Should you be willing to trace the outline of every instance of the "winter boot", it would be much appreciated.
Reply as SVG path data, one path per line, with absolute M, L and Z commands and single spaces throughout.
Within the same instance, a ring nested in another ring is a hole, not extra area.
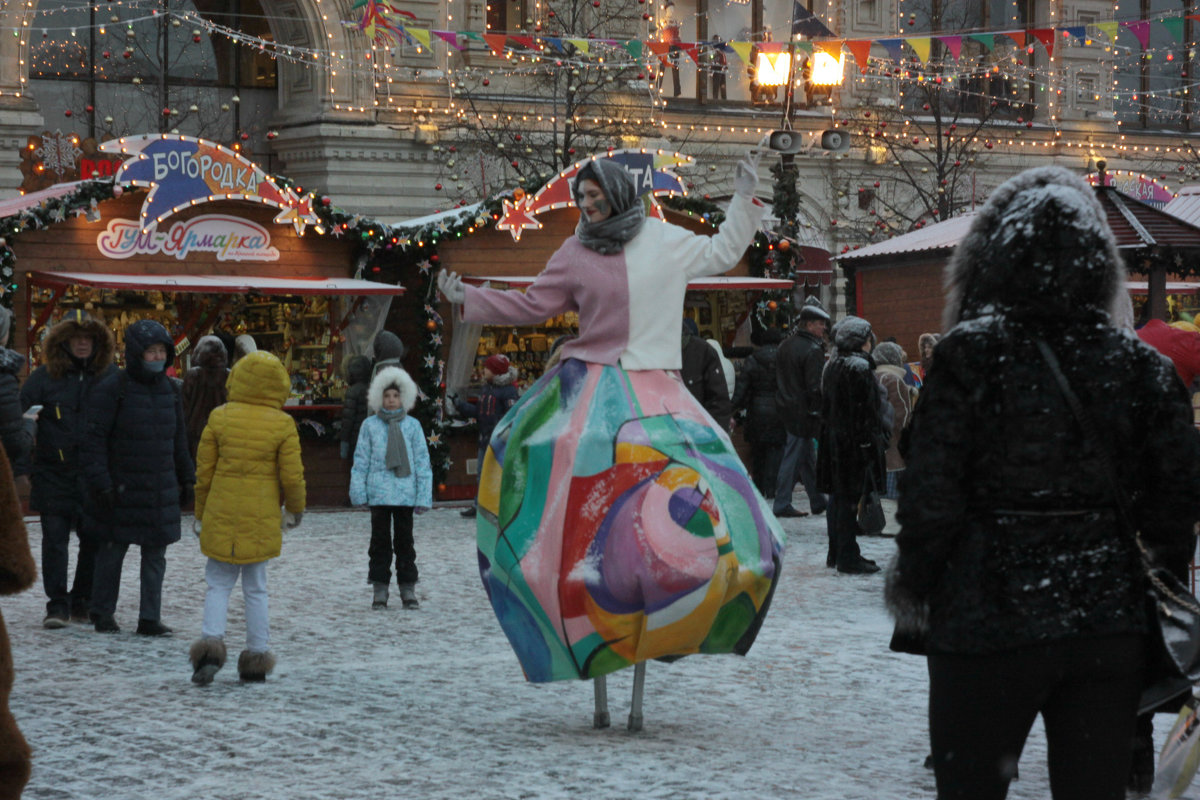
M 136 631 L 137 634 L 147 636 L 168 636 L 172 634 L 173 630 L 163 624 L 158 620 L 139 619 Z
M 400 584 L 399 588 L 404 608 L 409 609 L 414 609 L 419 608 L 420 604 L 415 594 L 414 584 L 408 583 L 404 584 Z
M 190 661 L 194 670 L 191 682 L 201 685 L 207 685 L 212 682 L 216 674 L 223 666 L 226 660 L 226 648 L 223 640 L 214 638 L 202 638 L 193 643 L 190 649 Z
M 113 615 L 109 614 L 92 614 L 93 622 L 95 631 L 99 633 L 117 633 L 121 630 Z
M 374 609 L 381 609 L 387 607 L 389 595 L 389 588 L 388 583 L 376 582 L 372 584 L 374 588 L 372 607 Z
M 265 682 L 266 676 L 274 669 L 276 659 L 271 652 L 256 652 L 245 650 L 239 654 L 238 667 L 239 677 L 244 682 Z

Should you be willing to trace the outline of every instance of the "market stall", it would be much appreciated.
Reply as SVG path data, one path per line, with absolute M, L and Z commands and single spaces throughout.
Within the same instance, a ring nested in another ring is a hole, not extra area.
M 81 309 L 105 322 L 117 337 L 119 363 L 124 330 L 136 320 L 150 318 L 161 322 L 175 339 L 178 375 L 187 367 L 192 345 L 203 335 L 216 332 L 253 337 L 256 347 L 278 355 L 292 375 L 292 394 L 284 409 L 295 415 L 301 436 L 310 505 L 344 505 L 347 499 L 348 466 L 338 458 L 337 429 L 345 386 L 340 368 L 344 356 L 368 352 L 395 296 L 403 293 L 403 287 L 352 278 L 360 253 L 348 238 L 303 234 L 316 221 L 294 199 L 280 198 L 265 188 L 265 175 L 254 181 L 258 194 L 251 196 L 246 184 L 220 193 L 209 187 L 173 187 L 161 169 L 145 192 L 136 173 L 120 174 L 112 197 L 88 204 L 86 213 L 49 220 L 54 224 L 28 224 L 6 244 L 16 258 L 11 297 L 16 321 L 11 346 L 27 354 L 32 368 L 40 362 L 44 333 L 68 310 Z M 146 141 L 193 146 L 192 158 L 208 144 L 178 137 Z M 39 221 L 37 200 L 24 213 Z M 242 170 L 258 169 L 246 161 Z

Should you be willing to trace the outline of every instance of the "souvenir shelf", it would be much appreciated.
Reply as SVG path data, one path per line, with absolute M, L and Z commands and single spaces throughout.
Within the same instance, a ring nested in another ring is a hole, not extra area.
M 492 326 L 483 328 L 477 348 L 472 382 L 482 381 L 483 363 L 488 357 L 497 353 L 505 355 L 518 372 L 517 381 L 520 386 L 529 386 L 543 374 L 551 346 L 558 337 L 578 331 L 578 316 L 576 312 L 566 312 L 548 320 L 540 326 Z

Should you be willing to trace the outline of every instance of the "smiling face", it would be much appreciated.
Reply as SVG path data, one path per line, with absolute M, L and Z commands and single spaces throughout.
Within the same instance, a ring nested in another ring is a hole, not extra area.
M 581 212 L 589 222 L 596 223 L 608 218 L 612 215 L 612 207 L 600 186 L 596 182 L 589 179 L 582 180 L 577 189 L 577 201 Z

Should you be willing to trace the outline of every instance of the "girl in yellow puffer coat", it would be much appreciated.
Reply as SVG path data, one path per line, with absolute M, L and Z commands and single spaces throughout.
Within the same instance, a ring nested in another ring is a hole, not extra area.
M 296 527 L 305 508 L 306 491 L 299 438 L 293 418 L 281 409 L 290 392 L 290 377 L 277 356 L 260 350 L 242 357 L 235 365 L 227 380 L 228 402 L 213 410 L 202 434 L 197 455 L 195 522 L 202 552 L 208 557 L 206 572 L 207 589 L 201 638 L 192 645 L 190 654 L 194 683 L 209 684 L 225 660 L 224 634 L 230 594 L 240 575 L 244 592 L 247 642 L 237 664 L 242 681 L 263 681 L 276 662 L 269 649 L 268 596 L 266 582 L 266 561 L 280 555 L 283 527 Z M 284 511 L 279 510 L 282 492 Z

